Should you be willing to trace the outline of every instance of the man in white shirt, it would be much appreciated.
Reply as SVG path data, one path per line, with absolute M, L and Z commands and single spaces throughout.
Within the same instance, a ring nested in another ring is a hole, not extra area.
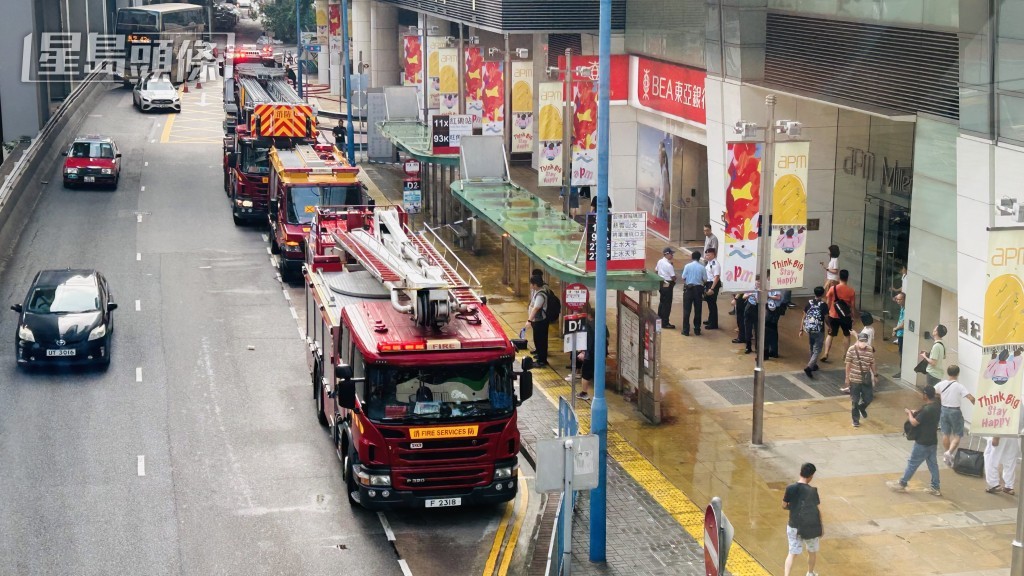
M 964 432 L 964 418 L 961 411 L 961 405 L 964 398 L 975 404 L 975 398 L 957 379 L 961 369 L 956 365 L 950 365 L 947 369 L 948 378 L 935 385 L 936 392 L 940 395 L 941 410 L 939 423 L 942 435 L 942 441 L 945 451 L 942 457 L 947 466 L 953 467 L 953 456 L 956 452 Z
M 662 322 L 662 328 L 667 329 L 677 328 L 669 322 L 671 311 L 676 274 L 676 272 L 672 263 L 674 252 L 673 248 L 667 247 L 663 251 L 663 258 L 659 260 L 656 266 L 656 272 L 661 279 L 659 291 L 660 300 L 658 310 L 658 315 Z
M 712 231 L 712 227 L 710 223 L 704 224 L 703 230 L 705 237 L 703 254 L 705 254 L 712 249 L 717 253 L 719 245 L 717 236 Z M 707 263 L 706 256 L 702 263 Z
M 711 330 L 716 330 L 719 328 L 718 321 L 717 297 L 721 288 L 721 266 L 717 260 L 717 248 L 710 248 L 705 251 L 706 269 L 708 280 L 705 285 L 705 292 L 704 299 L 707 304 L 708 312 L 708 319 L 704 323 L 705 328 Z

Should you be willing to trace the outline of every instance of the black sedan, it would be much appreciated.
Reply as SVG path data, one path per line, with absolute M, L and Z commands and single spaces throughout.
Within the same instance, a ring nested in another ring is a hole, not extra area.
M 14 305 L 10 308 L 20 314 L 16 338 L 16 359 L 20 367 L 50 364 L 69 365 L 95 364 L 103 368 L 109 367 L 113 324 L 112 313 L 118 306 L 114 303 L 105 278 L 95 270 L 66 269 L 62 270 L 45 270 L 37 273 L 23 303 Z

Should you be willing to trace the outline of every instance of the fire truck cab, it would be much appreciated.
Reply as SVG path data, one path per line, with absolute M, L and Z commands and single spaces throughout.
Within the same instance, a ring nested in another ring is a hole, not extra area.
M 305 266 L 308 358 L 317 418 L 331 430 L 350 501 L 374 510 L 408 506 L 433 508 L 504 502 L 514 498 L 520 482 L 517 473 L 520 436 L 517 426 L 517 407 L 532 395 L 531 359 L 523 359 L 520 372 L 515 366 L 516 348 L 525 349 L 525 341 L 512 342 L 477 291 L 478 281 L 432 231 L 414 235 L 406 226 L 406 214 L 397 207 L 391 207 L 327 208 L 317 209 L 310 241 L 321 244 L 307 253 L 311 261 Z
M 363 184 L 358 179 L 358 167 L 350 165 L 341 153 L 331 145 L 317 145 L 299 144 L 290 149 L 270 148 L 269 213 L 271 252 L 278 255 L 278 265 L 282 278 L 286 280 L 300 276 L 305 254 L 305 241 L 318 206 L 334 205 L 357 206 L 366 205 L 368 201 Z

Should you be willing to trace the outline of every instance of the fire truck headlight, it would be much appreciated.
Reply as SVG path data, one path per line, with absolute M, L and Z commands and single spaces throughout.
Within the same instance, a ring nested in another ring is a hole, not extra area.
M 494 479 L 497 480 L 512 478 L 515 474 L 518 468 L 518 462 L 514 464 L 509 466 L 503 466 L 495 468 Z
M 282 248 L 286 251 L 301 251 L 300 243 L 296 241 L 286 241 Z
M 364 468 L 359 468 L 356 472 L 356 476 L 359 483 L 365 486 L 391 486 L 390 474 L 374 474 L 368 473 Z
M 253 204 L 251 200 L 246 200 L 236 199 L 235 202 L 236 206 L 240 207 L 244 207 L 248 208 L 253 206 Z

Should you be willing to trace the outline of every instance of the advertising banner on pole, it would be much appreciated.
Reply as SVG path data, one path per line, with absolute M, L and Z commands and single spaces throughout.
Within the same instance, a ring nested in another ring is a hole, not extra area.
M 327 0 L 316 0 L 315 5 L 315 18 L 317 30 L 317 43 L 321 45 L 328 45 L 329 28 L 328 5 Z
M 534 135 L 533 126 L 533 61 L 512 61 L 512 83 L 511 107 L 512 119 L 512 152 L 519 153 L 527 153 L 532 152 Z
M 403 38 L 403 86 L 420 86 L 422 82 L 423 76 L 421 46 L 420 37 L 415 35 L 405 35 Z
M 466 103 L 466 113 L 474 117 L 474 128 L 482 127 L 483 109 L 483 89 L 484 85 L 483 72 L 483 57 L 480 47 L 473 44 L 465 49 L 464 87 Z
M 758 234 L 758 225 L 762 167 L 763 142 L 728 142 L 727 147 L 727 175 L 725 237 L 725 255 L 722 278 L 723 291 L 736 292 L 752 290 L 755 286 Z
M 1021 280 L 1024 275 L 1024 230 L 990 230 L 987 272 L 987 286 L 984 302 L 984 316 L 982 324 L 982 370 L 979 374 L 971 430 L 972 434 L 987 436 L 1015 436 L 1019 433 L 1021 405 L 1021 368 L 1024 361 L 1024 284 Z
M 802 287 L 806 250 L 808 161 L 810 142 L 785 141 L 776 143 L 774 150 L 774 180 L 772 202 L 772 228 L 770 289 L 790 289 Z
M 429 109 L 434 111 L 439 110 L 440 104 L 440 51 L 447 43 L 447 37 L 435 36 L 429 36 L 427 39 L 427 84 Z
M 573 116 L 572 161 L 571 186 L 597 186 L 597 116 L 598 110 L 597 95 L 597 84 L 592 82 L 574 82 L 573 87 L 573 97 L 574 111 Z
M 487 61 L 483 65 L 483 108 L 482 131 L 483 135 L 504 135 L 505 104 L 505 86 L 503 68 L 503 63 Z
M 459 106 L 458 67 L 458 50 L 454 48 L 443 48 L 438 51 L 439 73 L 439 114 L 457 114 Z
M 539 108 L 538 117 L 538 186 L 561 186 L 563 178 L 562 163 L 563 121 L 563 82 L 546 82 L 538 84 L 538 104 Z
M 332 54 L 340 54 L 343 48 L 342 46 L 341 25 L 340 8 L 340 4 L 328 4 L 328 21 L 329 49 Z

